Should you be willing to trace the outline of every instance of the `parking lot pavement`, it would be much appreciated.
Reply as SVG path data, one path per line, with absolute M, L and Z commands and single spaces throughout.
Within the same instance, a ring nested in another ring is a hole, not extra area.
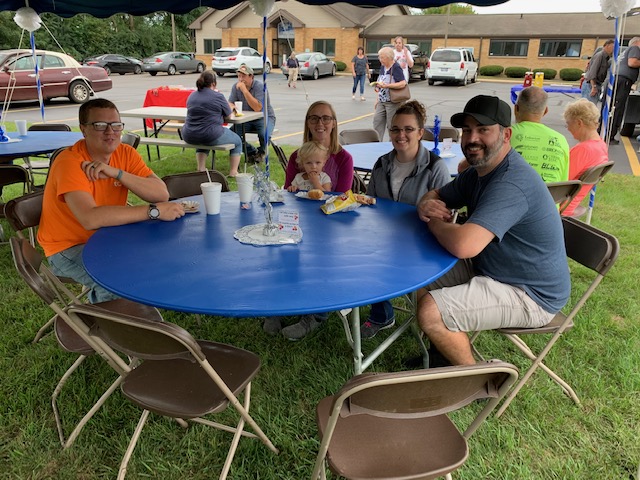
M 336 111 L 340 129 L 359 128 L 371 128 L 375 95 L 372 87 L 366 86 L 365 95 L 366 101 L 352 100 L 351 91 L 353 83 L 351 76 L 342 74 L 334 77 L 323 77 L 318 80 L 300 80 L 296 89 L 288 88 L 286 78 L 277 68 L 267 76 L 269 92 L 277 119 L 274 138 L 283 144 L 299 146 L 302 142 L 302 133 L 305 114 L 309 105 L 318 100 L 330 101 Z M 411 96 L 427 106 L 428 124 L 432 124 L 435 116 L 439 116 L 443 125 L 448 125 L 453 114 L 461 111 L 468 100 L 477 94 L 496 95 L 510 104 L 510 88 L 516 81 L 482 81 L 465 87 L 439 84 L 430 87 L 426 81 L 415 81 L 410 83 Z M 163 86 L 177 86 L 194 87 L 198 75 L 192 74 L 170 76 L 161 74 L 154 77 L 144 74 L 112 77 L 113 89 L 97 95 L 112 100 L 122 110 L 141 107 L 146 90 Z M 624 137 L 622 142 L 609 148 L 610 158 L 616 161 L 613 172 L 640 175 L 640 165 L 637 151 L 640 146 L 634 137 Z M 562 114 L 567 104 L 580 96 L 553 94 L 549 96 L 549 112 L 543 120 L 550 127 L 564 134 L 571 147 L 577 143 L 566 129 Z M 54 100 L 48 103 L 45 109 L 47 122 L 64 122 L 76 127 L 78 106 L 67 101 Z M 41 122 L 38 105 L 30 103 L 13 106 L 4 114 L 3 121 L 11 127 L 15 119 L 25 119 L 29 122 Z M 227 96 L 237 78 L 231 74 L 218 78 L 218 89 Z M 141 129 L 134 120 L 128 120 L 126 129 Z

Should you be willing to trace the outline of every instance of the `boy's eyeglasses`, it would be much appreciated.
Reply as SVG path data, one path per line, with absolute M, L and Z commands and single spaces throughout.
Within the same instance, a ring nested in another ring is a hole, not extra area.
M 333 121 L 334 117 L 327 115 L 319 116 L 315 115 L 311 115 L 306 117 L 310 124 L 316 124 L 321 121 L 322 121 L 323 124 L 327 124 Z
M 91 125 L 95 131 L 105 131 L 109 126 L 115 132 L 119 132 L 123 130 L 125 124 L 121 122 L 92 122 L 84 125 Z
M 405 135 L 409 135 L 411 134 L 417 130 L 417 128 L 413 127 L 407 127 L 401 128 L 397 127 L 393 127 L 389 129 L 389 133 L 393 135 L 397 135 L 404 131 Z

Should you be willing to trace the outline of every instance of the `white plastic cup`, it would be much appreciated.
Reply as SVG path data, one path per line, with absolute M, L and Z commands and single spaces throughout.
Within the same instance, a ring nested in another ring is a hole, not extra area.
M 443 141 L 443 150 L 446 151 L 450 151 L 452 147 L 453 139 L 451 138 L 444 138 Z
M 247 204 L 251 202 L 253 194 L 253 175 L 246 173 L 240 173 L 235 177 L 238 189 L 240 201 L 241 204 Z
M 27 121 L 25 120 L 16 120 L 15 123 L 17 131 L 19 135 L 19 136 L 23 137 L 27 135 Z
M 234 102 L 235 108 L 235 110 L 237 114 L 241 114 L 243 109 L 243 102 L 241 101 L 236 101 Z
M 206 213 L 209 215 L 216 215 L 220 213 L 221 195 L 222 188 L 222 184 L 218 182 L 206 182 L 201 184 L 201 188 L 204 200 Z

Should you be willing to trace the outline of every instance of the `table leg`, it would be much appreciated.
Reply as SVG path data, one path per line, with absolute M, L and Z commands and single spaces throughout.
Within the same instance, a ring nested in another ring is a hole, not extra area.
M 148 137 L 148 130 L 147 126 L 146 119 L 143 119 L 142 118 L 145 137 Z M 148 159 L 150 163 L 151 162 L 150 151 L 150 146 L 148 145 L 146 145 Z M 154 126 L 155 124 L 155 119 L 154 121 Z
M 359 307 L 354 307 L 351 313 L 351 321 L 352 325 L 351 328 L 352 336 L 353 344 L 352 342 L 354 365 L 354 374 L 357 375 L 361 373 L 364 369 L 362 363 L 363 357 L 361 349 L 360 319 Z

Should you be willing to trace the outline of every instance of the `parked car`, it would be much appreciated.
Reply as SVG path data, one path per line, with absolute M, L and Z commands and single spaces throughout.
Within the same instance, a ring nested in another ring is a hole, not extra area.
M 94 56 L 83 60 L 82 65 L 102 67 L 109 76 L 112 73 L 118 73 L 122 75 L 129 73 L 139 74 L 142 73 L 143 63 L 139 60 L 115 54 L 103 54 L 105 55 Z
M 133 72 L 136 74 L 141 74 L 143 71 L 144 70 L 143 61 L 134 57 L 125 57 L 128 59 L 132 62 L 140 66 L 139 72 L 137 69 Z
M 232 47 L 230 48 L 221 48 L 216 51 L 212 57 L 212 69 L 218 75 L 223 76 L 227 73 L 235 73 L 242 64 L 245 64 L 253 69 L 255 73 L 263 73 L 263 55 L 255 49 L 248 47 Z M 272 65 L 270 58 L 267 56 L 264 66 L 264 70 L 267 74 L 270 73 Z
M 422 80 L 426 80 L 426 70 L 429 59 L 429 56 L 419 50 L 419 46 L 415 44 L 405 44 L 405 45 L 411 54 L 414 61 L 413 67 L 409 69 L 410 75 L 410 80 L 413 76 L 417 76 Z M 381 65 L 378 56 L 378 52 L 366 54 L 369 63 L 372 79 L 376 80 L 380 72 Z M 384 44 L 383 47 L 387 47 L 394 48 L 394 44 Z
M 42 95 L 45 100 L 58 97 L 66 97 L 76 103 L 85 103 L 94 93 L 112 89 L 112 81 L 101 67 L 83 66 L 70 56 L 57 52 L 41 50 L 36 50 L 36 59 L 38 63 Z M 38 96 L 33 56 L 31 50 L 0 50 L 0 103 L 9 98 L 14 101 L 23 100 L 37 100 Z M 12 93 L 6 94 L 11 77 L 15 77 L 15 87 L 11 79 Z
M 154 76 L 159 72 L 165 72 L 169 75 L 173 75 L 178 72 L 182 74 L 189 72 L 202 73 L 205 69 L 205 64 L 201 61 L 197 59 L 193 53 L 177 52 L 158 52 L 147 58 L 143 59 L 143 70 Z
M 320 52 L 307 52 L 297 54 L 296 57 L 299 63 L 299 77 L 304 78 L 304 77 L 311 78 L 315 80 L 319 78 L 319 76 L 326 75 L 336 76 L 336 64 L 324 54 Z M 281 69 L 283 74 L 288 78 L 288 69 L 285 63 L 281 67 Z
M 476 83 L 478 74 L 478 65 L 471 50 L 466 48 L 438 48 L 432 54 L 427 67 L 427 75 L 429 85 L 433 85 L 435 81 L 452 82 L 456 82 L 466 86 L 469 82 Z

